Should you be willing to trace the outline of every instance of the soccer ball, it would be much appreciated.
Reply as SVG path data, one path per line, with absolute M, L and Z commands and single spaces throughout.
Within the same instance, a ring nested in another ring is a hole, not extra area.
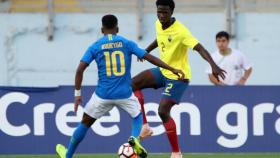
M 137 158 L 137 155 L 133 148 L 131 147 L 129 143 L 125 143 L 123 144 L 119 147 L 118 154 L 120 158 Z

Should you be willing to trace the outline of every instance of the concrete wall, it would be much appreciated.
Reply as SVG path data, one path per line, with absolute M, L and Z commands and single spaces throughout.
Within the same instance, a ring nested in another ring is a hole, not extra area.
M 55 18 L 55 25 L 56 31 L 52 42 L 47 41 L 46 31 L 47 25 L 47 14 L 0 14 L 0 85 L 23 86 L 46 86 L 69 85 L 73 84 L 75 70 L 82 55 L 89 45 L 103 35 L 100 32 L 100 20 L 103 14 L 58 14 Z M 237 17 L 237 39 L 232 42 L 232 47 L 242 50 L 248 57 L 254 66 L 253 76 L 249 79 L 248 84 L 256 84 L 275 85 L 280 84 L 280 74 L 277 70 L 280 65 L 278 61 L 280 55 L 278 51 L 280 30 L 280 21 L 274 20 L 280 18 L 280 13 L 240 13 Z M 182 22 L 188 26 L 193 33 L 208 50 L 212 52 L 216 50 L 214 37 L 216 33 L 224 28 L 224 17 L 222 13 L 178 13 L 174 15 Z M 190 51 L 189 58 L 193 71 L 193 77 L 192 84 L 210 84 L 205 73 L 206 64 L 197 53 Z M 120 13 L 115 15 L 119 17 L 120 34 L 131 39 L 136 40 L 136 14 Z M 144 19 L 144 39 L 138 42 L 140 46 L 145 47 L 155 38 L 154 22 L 156 18 L 155 14 L 145 14 Z M 85 73 L 84 83 L 89 85 L 97 83 L 97 75 L 95 63 Z M 134 75 L 145 69 L 149 68 L 154 66 L 146 62 L 144 63 L 137 63 L 135 57 L 132 68 L 132 74 Z M 157 50 L 152 53 L 158 55 Z

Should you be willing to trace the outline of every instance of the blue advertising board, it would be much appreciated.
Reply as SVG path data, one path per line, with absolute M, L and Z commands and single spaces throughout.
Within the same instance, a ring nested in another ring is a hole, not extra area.
M 177 125 L 177 132 L 179 136 L 180 146 L 183 152 L 280 152 L 280 86 L 256 86 L 236 87 L 190 86 L 183 96 L 182 101 L 179 105 L 174 106 L 171 113 Z M 38 88 L 0 87 L 0 154 L 51 154 L 55 152 L 55 144 L 60 143 L 67 145 L 71 135 L 75 127 L 79 123 L 83 113 L 82 107 L 80 107 L 76 115 L 73 111 L 73 86 L 62 86 L 54 88 Z M 119 109 L 115 108 L 96 122 L 88 132 L 84 140 L 79 146 L 78 153 L 116 153 L 119 146 L 126 141 L 130 135 L 131 121 L 128 114 Z M 145 104 L 148 122 L 154 131 L 154 135 L 142 142 L 149 152 L 169 152 L 170 148 L 166 137 L 164 128 L 157 113 L 158 104 L 161 97 L 161 90 L 148 89 L 143 91 L 145 96 Z M 82 91 L 84 104 L 88 101 L 96 87 L 90 86 L 85 86 Z

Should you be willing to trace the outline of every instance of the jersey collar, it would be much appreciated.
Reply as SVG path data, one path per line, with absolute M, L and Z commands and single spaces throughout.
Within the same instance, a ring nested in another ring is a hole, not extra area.
M 175 23 L 177 23 L 177 21 L 175 17 L 171 17 L 175 20 L 174 21 L 168 28 L 164 29 L 162 29 L 162 24 L 160 22 L 161 26 L 160 29 L 161 27 L 161 31 L 166 31 L 173 27 L 174 27 Z

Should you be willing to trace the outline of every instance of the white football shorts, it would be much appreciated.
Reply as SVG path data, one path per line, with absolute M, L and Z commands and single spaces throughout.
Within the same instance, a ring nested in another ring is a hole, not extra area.
M 85 113 L 93 118 L 97 119 L 101 117 L 106 113 L 108 112 L 115 106 L 119 107 L 126 111 L 132 118 L 134 118 L 139 115 L 141 110 L 141 106 L 138 100 L 133 93 L 132 93 L 131 97 L 124 99 L 103 99 L 99 97 L 94 93 L 93 94 L 91 98 L 87 103 L 85 106 L 84 111 Z

